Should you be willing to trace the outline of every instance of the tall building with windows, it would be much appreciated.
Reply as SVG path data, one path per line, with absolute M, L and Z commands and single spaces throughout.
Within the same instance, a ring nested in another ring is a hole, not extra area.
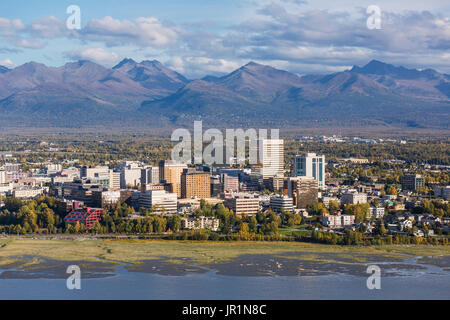
M 283 211 L 289 212 L 293 212 L 293 199 L 290 197 L 283 195 L 276 195 L 270 197 L 270 206 L 275 212 L 280 213 Z
M 260 146 L 260 166 L 260 173 L 264 179 L 269 179 L 276 176 L 284 176 L 284 140 L 280 139 L 263 139 L 259 140 Z
M 142 169 L 141 170 L 141 185 L 150 184 L 159 184 L 160 180 L 159 167 L 151 166 L 147 166 Z
M 293 198 L 295 208 L 305 209 L 309 206 L 313 205 L 318 202 L 318 186 L 317 182 L 314 178 L 310 177 L 290 177 L 287 182 L 288 186 L 288 195 Z
M 178 195 L 179 198 L 181 198 L 181 176 L 184 169 L 187 169 L 187 164 L 178 162 L 171 160 L 164 160 L 159 163 L 159 169 L 160 181 L 168 185 L 171 185 L 171 190 Z
M 211 186 L 210 173 L 206 172 L 185 169 L 181 177 L 181 198 L 188 199 L 193 197 L 197 197 L 201 199 L 211 198 Z
M 238 192 L 239 190 L 239 178 L 236 176 L 231 176 L 227 174 L 222 174 L 221 177 L 223 185 L 223 190 L 227 192 Z
M 141 163 L 132 161 L 125 161 L 120 165 L 117 167 L 118 171 L 120 171 L 120 185 L 122 189 L 125 189 L 131 186 L 131 187 L 135 187 L 141 184 L 141 170 L 142 168 Z
M 147 191 L 139 193 L 139 200 L 138 202 L 140 207 L 147 209 L 153 209 L 155 213 L 162 213 L 173 214 L 177 212 L 177 195 L 174 193 L 168 193 L 163 190 L 147 190 Z
M 256 215 L 259 210 L 259 198 L 248 196 L 234 196 L 230 198 L 226 198 L 224 202 L 224 206 L 233 211 L 236 215 L 240 215 L 245 214 L 249 216 Z
M 314 153 L 306 153 L 308 154 L 297 155 L 294 157 L 292 173 L 294 177 L 311 177 L 317 180 L 319 189 L 323 189 L 325 185 L 325 155 L 317 155 Z
M 421 175 L 415 174 L 406 174 L 402 177 L 401 182 L 403 191 L 404 190 L 416 191 L 417 190 L 425 185 L 425 180 Z
M 113 170 L 110 170 L 109 187 L 111 189 L 120 189 L 121 185 L 121 172 L 117 172 Z
M 106 166 L 98 166 L 94 167 L 90 166 L 82 166 L 80 170 L 80 177 L 90 179 L 102 177 L 109 177 L 109 168 Z

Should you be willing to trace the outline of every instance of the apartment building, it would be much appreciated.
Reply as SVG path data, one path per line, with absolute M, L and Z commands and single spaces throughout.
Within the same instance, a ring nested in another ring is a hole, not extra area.
M 370 207 L 370 215 L 376 217 L 374 218 L 379 219 L 383 218 L 383 217 L 385 213 L 385 208 L 383 207 Z

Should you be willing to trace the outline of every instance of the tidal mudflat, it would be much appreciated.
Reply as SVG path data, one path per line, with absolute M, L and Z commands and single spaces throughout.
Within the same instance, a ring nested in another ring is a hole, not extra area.
M 146 273 L 170 276 L 207 273 L 213 271 L 220 275 L 235 276 L 317 276 L 335 274 L 365 276 L 368 264 L 377 264 L 381 266 L 383 274 L 387 276 L 403 275 L 407 270 L 426 270 L 431 265 L 445 272 L 450 271 L 450 251 L 449 247 L 414 246 L 355 247 L 283 242 L 205 242 L 183 241 L 105 240 L 50 240 L 28 239 L 2 239 L 0 243 L 0 279 L 16 279 L 39 278 L 57 279 L 67 277 L 66 270 L 68 265 L 78 265 L 82 271 L 85 278 L 101 278 L 113 276 L 117 267 L 122 266 L 130 272 Z

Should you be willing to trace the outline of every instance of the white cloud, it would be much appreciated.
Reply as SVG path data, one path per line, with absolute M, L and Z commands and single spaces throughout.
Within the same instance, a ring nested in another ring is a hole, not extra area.
M 38 19 L 32 22 L 27 31 L 31 34 L 38 37 L 43 38 L 56 38 L 61 37 L 68 36 L 70 32 L 67 28 L 65 22 L 53 16 L 44 18 Z
M 175 57 L 167 61 L 167 65 L 177 71 L 186 75 L 191 78 L 200 78 L 206 75 L 219 75 L 231 72 L 240 67 L 242 65 L 235 61 L 228 60 L 222 59 L 216 59 L 205 57 Z
M 84 49 L 67 52 L 64 54 L 71 59 L 76 60 L 87 60 L 103 65 L 111 67 L 117 64 L 122 58 L 117 54 L 113 52 L 109 52 L 102 48 L 88 48 Z
M 15 66 L 11 59 L 3 59 L 5 60 L 0 60 L 0 66 L 4 66 L 10 68 L 14 68 Z
M 127 20 L 120 20 L 107 16 L 101 19 L 92 19 L 88 24 L 79 34 L 80 38 L 104 42 L 112 46 L 114 45 L 133 44 L 144 47 L 148 46 L 161 47 L 176 43 L 179 31 L 173 26 L 164 25 L 156 17 L 142 17 L 138 18 L 133 21 Z
M 0 30 L 22 30 L 26 27 L 25 26 L 20 19 L 9 19 L 0 17 Z
M 236 18 L 236 24 L 211 28 L 212 23 L 201 19 L 187 23 L 180 22 L 178 26 L 154 17 L 142 17 L 134 19 L 119 19 L 109 16 L 90 20 L 82 30 L 67 30 L 64 21 L 54 17 L 38 19 L 25 26 L 21 20 L 0 18 L 0 41 L 10 44 L 12 48 L 0 48 L 8 57 L 14 47 L 37 49 L 42 48 L 53 39 L 76 39 L 67 56 L 76 59 L 89 59 L 109 66 L 118 61 L 120 56 L 135 56 L 136 52 L 168 62 L 173 68 L 189 77 L 201 77 L 207 74 L 219 74 L 229 72 L 251 60 L 266 64 L 271 64 L 296 73 L 304 73 L 309 71 L 326 73 L 333 70 L 340 70 L 354 64 L 362 65 L 373 59 L 414 67 L 433 67 L 444 72 L 450 72 L 450 61 L 447 57 L 450 46 L 450 19 L 446 11 L 438 12 L 421 11 L 421 6 L 404 7 L 410 11 L 390 10 L 389 0 L 381 1 L 382 14 L 382 30 L 369 30 L 366 25 L 367 16 L 364 1 L 355 6 L 351 0 L 345 0 L 343 5 L 324 0 L 311 1 L 297 0 L 247 0 L 241 11 L 252 10 L 250 15 L 239 13 L 240 18 Z M 430 0 L 430 8 L 440 8 L 437 0 Z M 115 53 L 101 48 L 114 47 Z
M 10 36 L 5 38 L 6 41 L 16 47 L 19 47 L 29 49 L 40 49 L 46 46 L 42 43 L 36 40 L 32 39 L 21 38 L 16 36 Z

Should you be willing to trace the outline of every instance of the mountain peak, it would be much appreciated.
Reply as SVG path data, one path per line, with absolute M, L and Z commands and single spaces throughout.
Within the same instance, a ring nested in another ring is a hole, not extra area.
M 88 60 L 80 60 L 75 63 L 78 64 L 79 67 L 83 66 L 91 66 L 96 65 L 94 66 L 99 66 L 98 64 L 92 61 Z
M 355 64 L 351 70 L 351 72 L 355 72 L 367 74 L 383 74 L 394 69 L 396 69 L 396 67 L 390 64 L 385 63 L 381 61 L 373 59 L 368 63 L 362 67 L 356 66 Z
M 246 67 L 248 67 L 251 66 L 249 67 L 254 66 L 264 66 L 262 65 L 252 61 L 251 61 L 244 66 Z
M 113 69 L 119 69 L 123 66 L 128 64 L 132 65 L 136 65 L 137 64 L 133 59 L 129 58 L 124 58 L 126 59 L 123 59 L 120 63 L 113 67 Z
M 16 68 L 15 70 L 17 70 L 20 72 L 28 72 L 33 73 L 31 72 L 36 72 L 36 70 L 43 70 L 47 68 L 47 66 L 43 64 L 32 61 L 30 62 L 28 62 Z
M 162 63 L 157 60 L 145 60 L 140 63 L 141 64 L 147 66 L 161 67 L 163 66 Z
M 432 79 L 441 77 L 435 70 L 429 69 L 423 70 L 413 69 L 409 69 L 402 66 L 396 66 L 389 64 L 376 60 L 371 60 L 369 63 L 362 67 L 355 66 L 349 71 L 366 75 L 384 76 L 388 76 L 400 79 L 410 79 L 427 78 Z
M 372 66 L 389 66 L 387 65 L 391 66 L 391 65 L 375 59 L 373 59 L 368 63 L 367 63 L 365 67 Z
M 268 68 L 273 69 L 272 67 L 265 65 L 259 64 L 255 62 L 252 61 L 240 68 L 242 69 L 259 70 L 266 69 Z

